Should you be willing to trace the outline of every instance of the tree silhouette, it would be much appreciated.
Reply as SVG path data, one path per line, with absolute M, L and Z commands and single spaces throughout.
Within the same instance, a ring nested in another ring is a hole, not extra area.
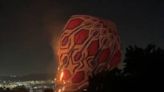
M 44 91 L 42 92 L 54 92 L 52 88 L 48 88 L 44 89 Z
M 154 91 L 152 90 L 159 92 L 161 91 L 161 83 L 163 79 L 162 77 L 162 73 L 163 67 L 162 67 L 164 60 L 164 50 L 163 50 L 160 48 L 156 48 L 156 46 L 152 44 L 149 44 L 145 49 L 137 47 L 138 46 L 130 46 L 125 50 L 127 51 L 125 55 L 126 57 L 124 61 L 126 64 L 126 68 L 124 70 L 124 75 L 126 75 L 126 78 L 127 84 L 125 84 L 129 86 L 128 90 L 131 91 L 135 89 L 137 91 L 145 90 L 146 91 Z
M 12 92 L 29 92 L 29 90 L 24 86 L 18 86 L 14 88 L 13 87 Z
M 10 88 L 2 87 L 0 87 L 0 92 L 13 92 Z
M 90 78 L 89 83 L 90 81 L 90 84 L 87 92 L 137 92 L 146 91 L 146 92 L 150 91 L 159 92 L 163 92 L 162 88 L 163 78 L 164 78 L 162 72 L 163 74 L 164 55 L 164 50 L 160 48 L 158 48 L 154 45 L 153 44 L 149 44 L 146 48 L 141 48 L 135 45 L 136 46 L 129 46 L 126 50 L 124 62 L 126 65 L 122 73 L 120 70 L 116 69 L 112 71 L 108 71 L 102 72 Z
M 0 92 L 5 92 L 5 89 L 1 87 L 0 88 Z
M 121 81 L 122 77 L 120 73 L 120 70 L 119 69 L 115 69 L 112 71 L 105 71 L 93 76 L 89 81 L 90 85 L 88 88 L 88 91 L 86 92 L 120 92 L 120 88 L 119 90 L 118 87 L 121 88 L 122 83 Z

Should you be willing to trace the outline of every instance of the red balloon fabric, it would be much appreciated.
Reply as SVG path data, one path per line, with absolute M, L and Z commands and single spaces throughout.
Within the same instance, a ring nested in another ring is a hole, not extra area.
M 87 15 L 75 15 L 70 18 L 66 24 L 62 33 L 59 38 L 58 43 L 57 49 L 58 63 L 58 67 L 56 76 L 55 80 L 56 88 L 55 87 L 56 92 L 81 92 L 81 90 L 83 90 L 88 87 L 89 84 L 88 81 L 90 75 L 92 78 L 92 74 L 96 74 L 103 71 L 109 70 L 109 71 L 118 66 L 118 65 L 121 60 L 121 56 L 120 39 L 117 30 L 116 26 L 112 21 L 99 18 Z

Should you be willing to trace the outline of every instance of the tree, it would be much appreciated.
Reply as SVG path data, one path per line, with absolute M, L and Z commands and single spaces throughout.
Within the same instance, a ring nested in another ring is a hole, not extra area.
M 14 88 L 13 87 L 12 92 L 29 92 L 29 90 L 24 86 L 18 86 Z
M 0 92 L 5 92 L 4 88 L 0 87 Z
M 93 77 L 90 77 L 89 82 L 89 86 L 87 92 L 120 92 L 120 89 L 119 91 L 118 87 L 120 88 L 122 84 L 121 85 L 121 81 L 120 78 L 121 80 L 120 71 L 119 69 L 115 69 L 111 71 L 105 71 L 100 73 L 96 75 L 93 75 Z
M 43 92 L 54 92 L 52 88 L 47 88 L 46 90 L 45 88 Z
M 102 72 L 90 78 L 89 81 L 90 84 L 87 92 L 137 92 L 146 91 L 146 92 L 150 91 L 159 92 L 163 92 L 162 87 L 163 80 L 164 76 L 163 77 L 164 54 L 164 50 L 160 48 L 158 48 L 154 45 L 153 44 L 149 44 L 146 48 L 141 48 L 135 45 L 136 46 L 129 46 L 126 50 L 124 62 L 126 65 L 122 73 L 120 70 L 116 69 L 112 71 L 108 71 Z
M 164 61 L 164 50 L 160 49 L 162 48 L 157 48 L 155 45 L 151 44 L 149 44 L 145 49 L 137 47 L 138 46 L 129 46 L 126 50 L 125 58 L 124 62 L 126 63 L 126 68 L 124 70 L 124 75 L 126 75 L 125 79 L 128 87 L 127 86 L 127 90 L 132 91 L 134 89 L 136 89 L 136 91 L 142 91 L 140 90 L 150 91 L 161 92 L 161 83 L 163 79 L 162 75 L 163 71 L 163 66 L 162 68 Z

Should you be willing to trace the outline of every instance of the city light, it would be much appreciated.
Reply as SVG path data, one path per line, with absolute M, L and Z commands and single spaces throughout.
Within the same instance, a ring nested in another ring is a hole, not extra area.
M 50 88 L 54 89 L 54 81 L 52 80 L 39 80 L 41 81 L 37 80 L 32 80 L 30 81 L 1 81 L 0 84 L 0 88 L 7 88 L 12 89 L 16 87 L 23 86 L 29 89 L 43 89 Z

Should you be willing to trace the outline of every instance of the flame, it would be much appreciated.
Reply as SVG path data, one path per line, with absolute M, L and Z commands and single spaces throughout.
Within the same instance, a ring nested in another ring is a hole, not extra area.
M 62 81 L 64 74 L 62 70 L 60 77 L 60 81 Z
M 58 92 L 62 92 L 60 88 L 58 91 Z

